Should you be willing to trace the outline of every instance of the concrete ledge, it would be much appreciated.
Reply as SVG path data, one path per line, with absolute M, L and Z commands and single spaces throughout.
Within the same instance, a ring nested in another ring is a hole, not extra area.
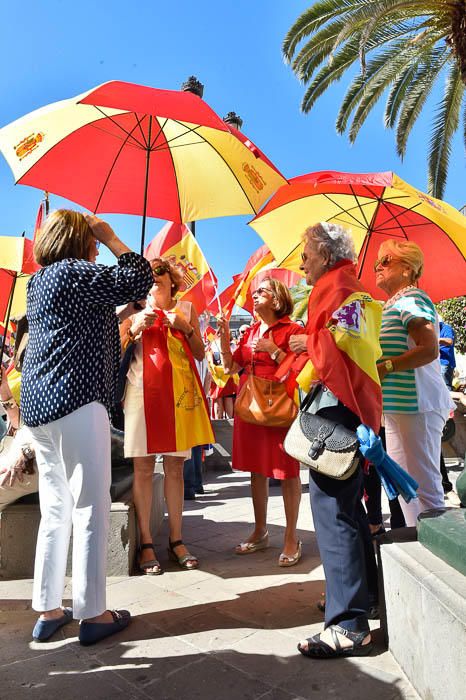
M 232 447 L 233 425 L 233 419 L 226 419 L 224 420 L 213 420 L 212 424 L 214 431 L 216 441 L 213 445 L 213 454 L 205 458 L 205 468 L 218 472 L 227 472 L 231 473 L 232 469 Z
M 464 667 L 463 658 L 466 645 L 466 578 L 442 560 L 434 555 L 417 542 L 381 542 L 380 547 L 385 599 L 389 649 L 421 697 L 427 700 L 443 700 L 464 697 Z
M 40 517 L 39 504 L 11 504 L 0 515 L 0 578 L 5 579 L 31 578 L 33 576 L 35 549 Z M 107 561 L 107 576 L 126 576 L 133 573 L 135 556 L 138 545 L 138 536 L 136 516 L 130 490 L 111 506 Z M 153 480 L 153 506 L 151 516 L 151 528 L 154 539 L 160 531 L 164 516 L 163 475 L 155 473 Z M 71 538 L 67 567 L 67 576 L 71 575 L 71 562 L 72 542 Z

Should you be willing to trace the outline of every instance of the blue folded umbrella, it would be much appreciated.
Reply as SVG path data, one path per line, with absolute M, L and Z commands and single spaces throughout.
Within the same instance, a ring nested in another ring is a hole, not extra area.
M 417 496 L 418 483 L 385 452 L 380 437 L 376 435 L 372 429 L 362 424 L 357 429 L 357 434 L 360 444 L 360 450 L 364 457 L 374 465 L 379 475 L 382 484 L 389 500 L 394 500 L 399 494 L 408 503 Z

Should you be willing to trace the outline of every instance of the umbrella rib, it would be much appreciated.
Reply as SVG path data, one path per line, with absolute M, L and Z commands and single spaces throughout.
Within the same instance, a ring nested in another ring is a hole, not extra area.
M 365 223 L 367 228 L 370 226 L 370 222 L 368 221 L 364 211 L 363 210 L 362 206 L 358 198 L 358 196 L 355 192 L 352 185 L 350 183 L 350 189 L 356 201 L 359 211 L 360 211 Z
M 104 183 L 103 184 L 102 188 L 94 209 L 94 212 L 97 212 L 99 206 L 105 190 L 118 159 L 128 140 L 131 136 L 131 133 L 128 133 L 125 140 L 122 143 L 116 155 L 108 172 Z M 138 124 L 135 124 L 133 130 L 137 128 Z
M 130 131 L 128 131 L 124 128 L 111 116 L 106 114 L 99 106 L 93 105 L 98 112 L 103 115 L 104 118 L 107 119 L 123 132 L 127 136 L 125 137 L 130 137 L 134 140 L 136 144 L 145 150 L 147 146 L 143 143 L 139 142 L 133 134 L 134 128 Z M 137 117 L 135 112 L 128 111 L 124 114 L 133 114 Z
M 150 150 L 152 151 L 159 150 L 163 150 L 161 149 L 156 149 L 155 146 L 156 142 L 162 133 L 165 137 L 164 131 L 165 126 L 168 122 L 168 118 L 165 118 L 163 125 L 160 125 L 157 118 L 157 123 L 159 127 L 159 128 L 158 132 L 153 140 L 150 144 L 148 144 Z M 165 142 L 167 142 L 166 138 L 165 138 Z
M 184 133 L 175 135 L 170 139 L 165 139 L 167 144 L 171 143 L 177 139 L 182 137 L 189 133 L 196 133 L 204 142 L 205 140 L 201 134 L 197 133 L 197 130 L 201 128 L 202 125 L 198 125 L 194 127 L 189 127 L 184 123 L 180 121 L 175 119 L 171 119 L 172 122 L 187 129 Z M 157 140 L 160 135 L 160 133 L 164 131 L 165 126 L 169 119 L 167 117 L 165 122 L 151 144 L 151 149 L 153 149 Z M 195 145 L 193 144 L 181 144 L 184 145 Z
M 387 205 L 389 203 L 383 202 L 383 205 L 390 215 L 390 218 L 384 222 L 384 226 L 394 219 L 402 231 L 404 236 L 406 240 L 408 240 L 408 236 L 402 224 L 398 220 L 399 214 L 397 215 L 391 212 Z M 421 205 L 419 201 L 412 206 L 408 208 L 404 209 L 403 214 L 407 212 L 413 211 L 417 207 Z M 383 233 L 384 229 L 382 228 L 377 228 L 377 233 Z
M 172 148 L 183 147 L 186 145 L 197 145 L 195 144 L 181 144 L 178 146 L 169 146 L 169 142 L 186 135 L 186 133 L 195 132 L 203 142 L 207 144 L 214 151 L 215 151 L 230 171 L 240 188 L 248 202 L 253 212 L 257 213 L 256 209 L 253 205 L 248 195 L 243 187 L 234 171 L 224 157 L 212 143 L 196 130 L 201 128 L 202 125 L 198 125 L 192 128 L 183 123 L 178 120 L 171 120 L 175 123 L 186 128 L 188 130 L 183 134 L 179 134 L 173 137 L 170 141 L 166 140 L 168 151 L 171 152 Z M 180 218 L 181 216 L 181 205 L 180 207 Z
M 359 209 L 359 207 L 344 208 L 330 197 L 327 193 L 322 193 L 324 197 L 330 201 L 333 204 L 340 209 L 340 214 L 348 214 L 359 226 L 363 223 L 364 224 L 365 222 L 361 222 L 358 218 L 351 213 L 352 209 Z M 334 216 L 329 217 L 331 218 L 337 218 L 338 214 Z

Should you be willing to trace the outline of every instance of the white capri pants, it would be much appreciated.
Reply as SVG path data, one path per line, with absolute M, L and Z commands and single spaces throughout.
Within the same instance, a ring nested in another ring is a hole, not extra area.
M 109 419 L 105 407 L 97 402 L 92 402 L 57 420 L 43 426 L 30 428 L 34 443 L 39 474 L 39 492 L 41 515 L 36 551 L 32 607 L 39 612 L 58 608 L 62 602 L 70 535 L 73 527 L 72 581 L 73 615 L 75 619 L 93 618 L 106 610 L 106 581 L 107 541 L 109 524 L 111 472 L 111 444 Z
M 429 509 L 443 508 L 445 504 L 440 469 L 441 441 L 442 433 L 445 421 L 441 414 L 434 411 L 412 414 L 384 414 L 385 424 L 387 453 L 419 483 L 418 498 L 413 500 L 407 505 L 401 496 L 399 500 L 406 522 L 407 526 L 415 526 L 417 517 L 422 512 Z

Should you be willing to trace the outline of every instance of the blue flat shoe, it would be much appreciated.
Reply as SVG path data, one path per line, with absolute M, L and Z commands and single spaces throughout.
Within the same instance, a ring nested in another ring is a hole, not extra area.
M 63 610 L 63 616 L 56 619 L 44 620 L 38 619 L 34 627 L 32 634 L 34 641 L 43 642 L 47 640 L 60 628 L 73 620 L 72 608 L 66 607 Z
M 86 646 L 92 645 L 107 637 L 119 632 L 126 628 L 129 624 L 131 619 L 131 615 L 129 611 L 125 610 L 110 610 L 114 621 L 110 623 L 101 623 L 81 622 L 79 630 L 79 641 L 81 645 Z

